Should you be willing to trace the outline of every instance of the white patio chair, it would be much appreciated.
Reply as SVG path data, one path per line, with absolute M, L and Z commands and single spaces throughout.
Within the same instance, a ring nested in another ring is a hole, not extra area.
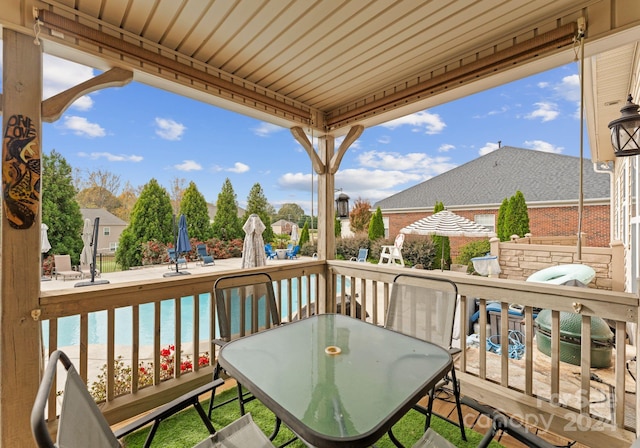
M 380 257 L 379 264 L 394 264 L 398 263 L 402 266 L 404 266 L 404 263 L 402 255 L 402 249 L 404 241 L 405 235 L 403 234 L 398 234 L 395 239 L 393 246 L 385 245 L 381 246 L 381 253 Z
M 62 276 L 64 281 L 66 281 L 67 277 L 72 278 L 82 278 L 82 272 L 72 270 L 70 255 L 54 255 L 54 259 L 55 277 L 57 280 L 58 276 Z

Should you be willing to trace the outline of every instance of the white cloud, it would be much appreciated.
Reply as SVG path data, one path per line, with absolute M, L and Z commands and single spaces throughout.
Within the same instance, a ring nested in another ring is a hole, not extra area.
M 198 171 L 202 170 L 202 166 L 198 163 L 193 160 L 185 160 L 180 164 L 174 165 L 174 169 L 175 168 L 180 171 L 186 171 L 184 172 L 194 171 Z
M 563 152 L 564 147 L 556 146 L 550 143 L 540 140 L 532 140 L 530 141 L 525 141 L 523 146 L 536 150 L 551 153 L 559 154 Z
M 244 173 L 250 170 L 249 166 L 240 162 L 236 162 L 232 168 L 229 168 L 225 170 L 231 172 L 236 173 Z
M 285 128 L 269 123 L 263 122 L 257 127 L 252 129 L 255 134 L 262 137 L 265 137 L 277 132 L 284 130 Z
M 77 116 L 64 116 L 62 123 L 61 128 L 72 131 L 75 135 L 89 137 L 89 138 L 102 137 L 106 135 L 106 130 L 96 123 L 90 123 L 86 118 Z
M 450 158 L 446 157 L 431 157 L 424 153 L 413 153 L 403 154 L 391 152 L 368 151 L 361 154 L 358 158 L 358 162 L 365 168 L 378 168 L 391 171 L 398 171 L 419 172 L 423 176 L 429 176 L 440 174 L 451 169 L 457 165 L 450 162 Z
M 45 53 L 43 56 L 43 98 L 46 99 L 77 85 L 94 77 L 94 72 L 92 68 L 52 56 Z M 79 98 L 73 103 L 71 107 L 85 111 L 90 109 L 93 105 L 93 100 L 86 95 Z
M 525 118 L 530 119 L 539 119 L 543 122 L 551 121 L 557 118 L 559 114 L 556 103 L 550 102 L 538 102 L 534 104 L 537 108 L 533 111 L 525 116 Z
M 443 144 L 438 148 L 438 152 L 447 152 L 450 150 L 455 149 L 455 146 L 450 144 Z
M 562 78 L 561 82 L 553 87 L 555 92 L 562 98 L 568 101 L 575 102 L 579 102 L 580 98 L 580 80 L 578 74 L 574 74 Z
M 382 136 L 377 139 L 378 143 L 383 144 L 388 144 L 391 142 L 391 138 L 388 136 Z
M 166 140 L 180 140 L 186 128 L 183 124 L 177 122 L 172 119 L 169 119 L 157 117 L 155 119 L 155 123 L 157 127 L 155 133 L 162 138 Z
M 413 127 L 415 131 L 423 131 L 427 134 L 436 134 L 442 132 L 446 125 L 441 119 L 438 114 L 432 114 L 425 111 L 414 113 L 388 122 L 381 125 L 382 126 L 389 129 L 394 129 L 401 126 L 407 125 Z
M 118 155 L 107 152 L 96 152 L 90 153 L 80 152 L 77 156 L 90 158 L 95 160 L 103 158 L 111 162 L 140 162 L 143 160 L 143 156 L 131 155 L 126 155 L 122 154 Z
M 488 142 L 484 145 L 484 146 L 479 149 L 478 154 L 481 156 L 485 155 L 498 149 L 499 147 L 498 143 Z

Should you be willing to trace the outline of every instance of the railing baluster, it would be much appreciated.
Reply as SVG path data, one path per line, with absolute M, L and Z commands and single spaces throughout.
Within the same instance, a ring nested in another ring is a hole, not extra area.
M 526 395 L 531 396 L 533 395 L 533 344 L 534 330 L 533 307 L 529 306 L 525 306 L 525 336 L 524 340 L 525 350 L 524 357 L 525 355 L 525 384 L 524 391 Z
M 87 383 L 88 377 L 88 313 L 84 313 L 80 315 L 80 330 L 79 363 L 79 367 L 80 376 L 85 383 Z
M 53 353 L 58 347 L 57 340 L 58 342 L 58 319 L 54 318 L 49 320 L 49 329 L 48 334 L 49 348 L 49 352 L 46 357 L 47 360 L 52 352 Z M 57 414 L 57 406 L 48 406 L 47 419 L 50 421 L 55 421 Z M 57 395 L 57 387 L 52 387 L 49 394 L 48 403 L 57 403 L 56 397 Z M 57 376 L 55 381 L 57 381 Z
M 378 315 L 378 283 L 376 280 L 372 280 L 372 314 L 373 312 L 372 322 L 377 325 L 379 324 Z
M 161 301 L 154 301 L 154 316 L 153 349 L 154 347 L 153 354 L 154 378 L 154 385 L 160 385 L 160 373 L 161 367 L 160 362 L 161 340 L 160 341 L 161 327 Z
M 113 308 L 107 309 L 107 371 L 108 375 L 107 388 L 107 402 L 114 400 L 116 390 L 115 389 L 115 348 L 114 344 L 115 334 L 115 313 Z
M 132 345 L 131 349 L 132 367 L 132 393 L 136 393 L 139 388 L 139 379 L 140 371 L 139 367 L 140 363 L 139 356 L 139 306 L 135 304 L 132 308 Z
M 624 428 L 625 418 L 625 390 L 626 386 L 625 381 L 626 372 L 625 368 L 626 354 L 626 323 L 621 321 L 616 321 L 615 336 L 615 409 L 614 424 L 620 428 Z
M 199 344 L 200 322 L 199 318 L 200 310 L 200 294 L 194 294 L 193 299 L 193 343 L 192 342 L 193 350 L 193 371 L 196 372 L 199 370 L 199 363 L 200 353 Z
M 560 360 L 560 312 L 552 309 L 551 326 L 551 372 L 550 385 L 551 403 L 557 405 L 559 404 L 559 388 L 560 366 L 559 364 Z
M 500 334 L 501 356 L 501 373 L 500 382 L 502 386 L 507 387 L 509 386 L 509 317 L 508 312 L 509 308 L 509 304 L 505 302 L 501 302 L 501 317 Z
M 487 325 L 487 311 L 486 309 L 487 303 L 486 299 L 481 298 L 479 301 L 479 343 L 479 372 L 478 374 L 481 379 L 486 379 L 487 363 L 487 351 L 486 349 L 487 333 L 486 329 Z
M 467 299 L 466 295 L 460 295 L 459 308 L 459 317 L 460 321 L 459 325 L 460 331 L 460 348 L 461 348 L 459 365 L 458 370 L 462 371 L 466 371 L 466 337 L 469 332 L 468 323 L 468 317 L 466 313 L 467 307 Z
M 591 383 L 590 378 L 591 374 L 590 370 L 591 364 L 591 316 L 582 315 L 581 321 L 581 383 L 580 406 L 580 412 L 585 415 L 589 415 L 590 401 L 590 391 Z
M 181 308 L 182 300 L 180 297 L 174 298 L 174 311 L 174 339 L 175 343 L 174 360 L 174 378 L 179 378 L 181 374 L 181 355 L 182 351 L 181 338 L 181 322 L 182 306 Z

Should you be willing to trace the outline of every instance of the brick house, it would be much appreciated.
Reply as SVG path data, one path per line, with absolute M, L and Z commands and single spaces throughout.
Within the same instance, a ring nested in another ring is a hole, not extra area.
M 372 208 L 381 207 L 387 233 L 392 239 L 405 226 L 432 214 L 436 202 L 441 201 L 448 210 L 479 223 L 495 231 L 498 211 L 503 199 L 512 197 L 518 189 L 523 193 L 528 207 L 531 233 L 535 236 L 576 236 L 578 231 L 579 158 L 570 156 L 512 147 L 502 147 L 492 152 L 375 203 Z M 611 170 L 599 168 L 597 172 L 590 160 L 583 160 L 583 212 L 582 229 L 584 246 L 609 246 L 611 230 L 610 203 Z M 457 237 L 450 239 L 452 257 L 457 254 L 459 248 L 473 239 Z M 421 237 L 407 234 L 408 239 Z

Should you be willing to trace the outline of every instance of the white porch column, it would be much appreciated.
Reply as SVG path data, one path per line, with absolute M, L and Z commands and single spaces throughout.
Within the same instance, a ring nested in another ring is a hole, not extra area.
M 25 447 L 33 445 L 30 427 L 30 413 L 39 383 L 40 353 L 39 323 L 32 318 L 31 311 L 39 308 L 40 282 L 40 234 L 41 212 L 40 191 L 41 127 L 42 67 L 41 47 L 34 44 L 34 37 L 3 28 L 3 70 L 2 123 L 3 141 L 2 180 L 3 200 L 1 232 L 0 283 L 0 400 L 0 445 L 8 447 Z

